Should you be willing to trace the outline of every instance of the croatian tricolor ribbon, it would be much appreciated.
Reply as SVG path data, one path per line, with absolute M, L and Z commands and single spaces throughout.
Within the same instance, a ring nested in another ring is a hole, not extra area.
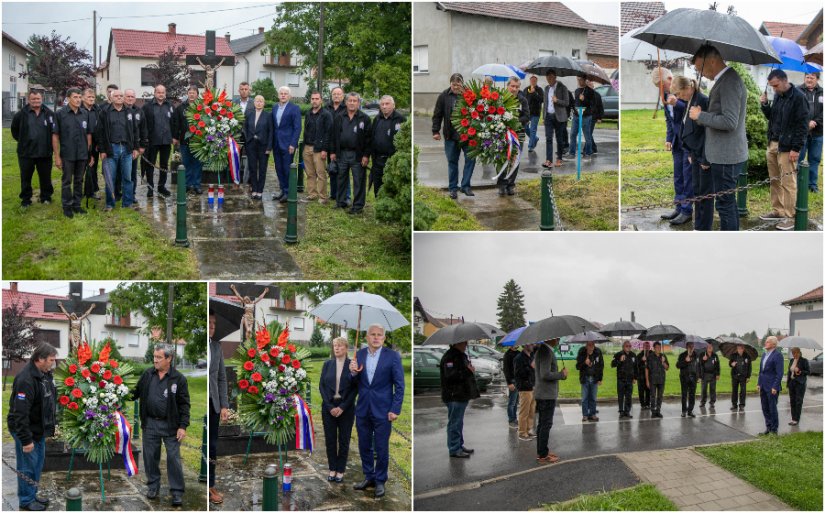
M 134 458 L 132 451 L 131 439 L 132 429 L 125 416 L 120 411 L 116 411 L 116 424 L 117 428 L 115 434 L 115 453 L 123 455 L 124 464 L 128 478 L 138 474 L 138 467 Z
M 241 179 L 240 174 L 240 151 L 237 142 L 230 136 L 227 141 L 230 178 L 235 184 L 239 184 Z
M 310 409 L 305 401 L 296 393 L 293 397 L 296 408 L 295 420 L 296 428 L 296 450 L 307 450 L 312 453 L 315 443 L 315 436 L 313 423 Z
M 513 175 L 518 168 L 520 161 L 521 148 L 517 134 L 513 129 L 509 129 L 505 135 L 505 139 L 507 143 L 507 159 L 493 180 L 496 181 L 507 171 L 509 165 L 509 172 L 505 178 L 508 179 Z M 512 150 L 515 146 L 515 152 Z

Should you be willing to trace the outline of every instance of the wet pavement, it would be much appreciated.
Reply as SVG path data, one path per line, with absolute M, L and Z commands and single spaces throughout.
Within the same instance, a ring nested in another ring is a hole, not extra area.
M 270 199 L 277 186 L 273 168 L 269 173 L 263 201 L 252 201 L 244 189 L 233 190 L 230 186 L 225 186 L 225 200 L 222 206 L 208 204 L 206 185 L 202 195 L 187 197 L 187 234 L 202 278 L 219 279 L 297 279 L 302 277 L 302 272 L 295 261 L 286 249 L 283 239 L 286 230 L 287 204 L 276 202 Z M 145 182 L 138 186 L 136 196 L 141 206 L 141 213 L 172 242 L 176 236 L 176 186 L 168 186 L 172 195 L 166 199 L 157 194 L 152 198 L 146 198 L 146 188 Z M 298 239 L 304 238 L 306 204 L 298 202 Z
M 99 475 L 97 471 L 73 471 L 70 482 L 66 481 L 67 471 L 44 472 L 40 478 L 39 495 L 44 496 L 51 501 L 49 510 L 66 510 L 65 494 L 72 487 L 78 487 L 82 494 L 82 509 L 97 511 L 205 511 L 207 504 L 207 485 L 198 481 L 198 474 L 184 465 L 184 475 L 186 490 L 183 499 L 183 506 L 179 508 L 172 507 L 168 487 L 164 450 L 161 455 L 161 487 L 158 499 L 145 498 L 146 488 L 142 459 L 138 461 L 139 473 L 131 479 L 127 477 L 122 467 L 113 464 L 110 479 L 104 469 L 104 487 L 106 502 L 101 501 Z M 3 511 L 18 511 L 17 482 L 15 474 L 4 464 L 3 473 Z M 15 461 L 14 443 L 3 443 L 3 460 L 14 467 Z
M 729 412 L 729 396 L 719 395 L 716 413 L 695 408 L 696 418 L 681 418 L 681 405 L 678 400 L 666 399 L 662 409 L 663 419 L 652 419 L 648 410 L 640 412 L 634 396 L 633 419 L 619 421 L 615 401 L 599 401 L 600 423 L 581 423 L 581 407 L 576 404 L 561 404 L 556 408 L 553 427 L 550 434 L 550 450 L 560 456 L 563 464 L 552 465 L 561 472 L 573 460 L 589 458 L 591 478 L 602 483 L 606 478 L 602 473 L 603 457 L 628 452 L 669 449 L 754 439 L 765 427 L 758 395 L 749 395 L 744 413 Z M 423 509 L 449 509 L 449 495 L 457 490 L 471 489 L 513 479 L 520 473 L 552 472 L 536 465 L 536 441 L 519 442 L 516 430 L 509 429 L 506 420 L 506 397 L 502 394 L 488 395 L 471 402 L 466 412 L 464 424 L 465 445 L 477 450 L 469 459 L 448 458 L 446 444 L 446 408 L 437 396 L 415 396 L 414 412 L 415 451 L 414 456 L 416 509 L 420 499 Z M 792 427 L 787 425 L 790 410 L 788 396 L 784 395 L 779 399 L 780 434 L 805 430 L 822 431 L 822 377 L 810 377 L 800 426 Z M 487 503 L 475 507 L 486 509 L 512 509 L 504 485 L 500 485 L 502 494 L 499 502 L 490 494 Z M 551 493 L 543 497 L 543 502 L 555 502 L 562 499 Z
M 621 230 L 626 231 L 693 231 L 693 226 L 691 222 L 676 226 L 672 225 L 666 220 L 661 219 L 660 215 L 672 213 L 672 208 L 655 208 L 651 209 L 627 212 L 621 212 Z M 757 230 L 776 231 L 775 227 L 777 221 L 764 222 L 752 214 L 748 217 L 740 217 L 740 231 Z M 809 220 L 808 231 L 822 231 L 822 225 L 814 220 Z M 720 228 L 718 215 L 714 215 L 713 230 L 717 232 Z M 633 206 L 622 206 L 625 208 Z
M 532 204 L 518 197 L 518 182 L 516 183 L 516 196 L 499 196 L 496 188 L 476 188 L 474 192 L 475 196 L 471 197 L 466 196 L 462 193 L 458 194 L 458 204 L 474 216 L 486 229 L 496 231 L 512 231 L 539 230 L 541 212 Z
M 448 184 L 447 165 L 443 141 L 432 140 L 431 117 L 414 116 L 414 142 L 420 149 L 418 164 L 416 175 L 421 185 L 446 189 Z M 598 154 L 589 162 L 582 162 L 582 172 L 596 172 L 612 170 L 618 170 L 618 147 L 619 131 L 614 129 L 595 129 L 594 138 L 598 146 Z M 545 160 L 544 127 L 540 124 L 537 135 L 539 139 L 535 152 L 528 152 L 521 162 L 518 178 L 538 178 L 543 169 L 541 165 Z M 472 187 L 495 187 L 495 183 L 492 179 L 496 174 L 492 166 L 483 166 L 478 164 L 473 172 Z M 554 175 L 576 174 L 576 161 L 567 161 L 559 168 L 554 168 Z M 464 159 L 463 153 L 459 160 L 459 181 Z

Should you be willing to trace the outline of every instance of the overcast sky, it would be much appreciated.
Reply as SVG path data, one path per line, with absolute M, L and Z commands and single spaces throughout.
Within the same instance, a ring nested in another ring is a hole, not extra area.
M 569 314 L 604 323 L 630 318 L 630 311 L 636 311 L 636 321 L 648 326 L 662 322 L 699 336 L 715 336 L 733 331 L 741 333 L 755 329 L 761 335 L 769 328 L 788 328 L 788 310 L 779 303 L 822 285 L 822 235 L 813 233 L 784 237 L 768 234 L 675 233 L 648 234 L 626 233 L 578 233 L 416 234 L 414 242 L 414 293 L 426 309 L 437 316 L 464 316 L 465 320 L 497 323 L 496 300 L 507 280 L 514 278 L 524 291 L 528 322 L 548 317 L 552 308 L 554 315 Z
M 33 292 L 47 294 L 67 296 L 69 291 L 69 281 L 20 281 L 18 284 L 18 290 L 26 292 Z M 116 288 L 120 282 L 116 281 L 83 281 L 83 298 L 94 296 L 99 294 L 99 289 L 104 288 L 108 293 Z M 6 289 L 10 288 L 10 281 L 2 281 L 2 288 Z
M 813 1 L 771 2 L 754 2 L 750 0 L 718 0 L 716 9 L 721 12 L 726 12 L 729 5 L 733 5 L 737 11 L 737 15 L 745 19 L 753 26 L 757 28 L 765 21 L 774 21 L 788 23 L 809 24 L 822 7 L 822 2 Z M 714 2 L 710 0 L 705 0 L 700 2 L 685 0 L 664 1 L 665 7 L 668 11 L 683 7 L 705 9 Z
M 590 23 L 619 26 L 620 14 L 619 2 L 604 2 L 579 0 L 575 2 L 564 2 L 562 3 Z

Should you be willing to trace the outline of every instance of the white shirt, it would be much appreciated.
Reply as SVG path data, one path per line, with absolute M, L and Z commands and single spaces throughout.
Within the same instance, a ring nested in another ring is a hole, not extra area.
M 730 66 L 725 66 L 714 78 L 714 82 L 720 78 L 722 74 L 724 74 L 729 68 L 730 70 Z
M 239 105 L 241 109 L 241 111 L 245 113 L 249 100 L 249 98 L 247 98 L 247 100 L 240 99 L 239 101 Z
M 761 370 L 764 370 L 764 367 L 767 360 L 769 359 L 773 352 L 773 350 L 769 351 L 766 351 L 764 358 L 762 360 Z
M 555 108 L 552 99 L 555 93 L 556 86 L 548 86 L 547 93 L 547 97 L 545 100 L 546 108 L 546 112 L 550 114 L 555 114 Z

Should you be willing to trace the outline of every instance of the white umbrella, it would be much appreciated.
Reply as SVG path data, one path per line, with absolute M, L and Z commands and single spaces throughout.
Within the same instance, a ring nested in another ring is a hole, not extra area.
M 620 38 L 620 55 L 621 59 L 631 61 L 656 61 L 660 59 L 666 61 L 678 59 L 692 56 L 685 53 L 672 50 L 658 49 L 651 44 L 632 37 L 633 35 L 646 28 L 646 25 L 627 33 Z
M 815 340 L 807 337 L 797 336 L 790 336 L 784 338 L 778 342 L 778 347 L 789 348 L 797 347 L 801 349 L 806 349 L 821 350 L 822 348 L 821 344 Z
M 387 332 L 409 325 L 406 318 L 382 296 L 364 292 L 358 291 L 356 292 L 341 292 L 321 302 L 318 306 L 311 310 L 309 314 L 324 320 L 325 322 L 338 325 L 348 329 L 362 330 L 362 326 L 378 324 L 384 327 Z
M 495 63 L 488 64 L 485 64 L 475 69 L 471 74 L 490 77 L 495 81 L 505 81 L 514 76 L 520 79 L 525 78 L 526 74 L 514 66 L 505 64 Z

